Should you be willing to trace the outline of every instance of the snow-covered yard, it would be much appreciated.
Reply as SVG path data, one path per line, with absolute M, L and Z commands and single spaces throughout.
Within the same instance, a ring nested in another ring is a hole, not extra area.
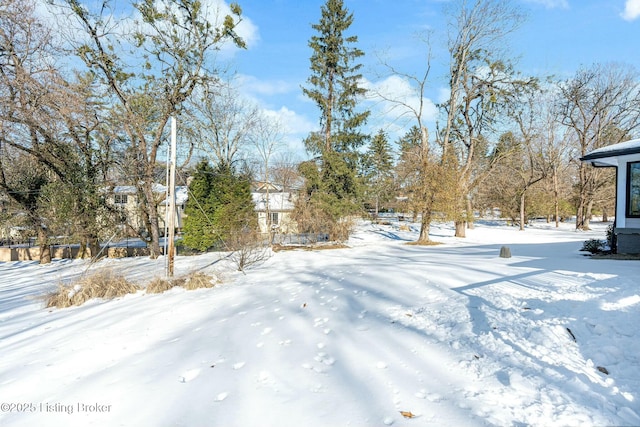
M 640 425 L 640 261 L 590 259 L 579 251 L 584 240 L 604 237 L 605 224 L 596 223 L 594 232 L 574 232 L 570 223 L 558 230 L 542 222 L 523 231 L 491 223 L 478 224 L 465 239 L 454 239 L 451 225 L 434 226 L 431 236 L 443 245 L 424 247 L 405 245 L 417 237 L 417 228 L 403 232 L 395 225 L 385 226 L 361 224 L 346 249 L 277 252 L 264 264 L 241 275 L 216 254 L 176 258 L 177 275 L 194 271 L 221 272 L 225 282 L 215 288 L 189 291 L 176 288 L 158 296 L 139 293 L 111 301 L 95 301 L 70 309 L 45 309 L 38 297 L 84 272 L 90 266 L 84 261 L 57 261 L 44 267 L 32 262 L 0 263 L 0 426 L 405 426 Z M 136 259 L 106 259 L 89 268 L 110 268 L 139 283 L 164 274 L 163 260 Z M 500 246 L 509 245 L 513 258 L 499 258 Z

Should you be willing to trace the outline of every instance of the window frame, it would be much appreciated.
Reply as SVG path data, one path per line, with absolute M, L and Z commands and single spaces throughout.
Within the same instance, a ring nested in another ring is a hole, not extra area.
M 279 213 L 277 212 L 270 212 L 269 215 L 270 224 L 273 226 L 274 225 L 279 225 Z
M 115 194 L 114 197 L 114 203 L 118 205 L 126 205 L 128 202 L 128 195 L 126 194 Z
M 635 161 L 627 163 L 626 196 L 626 206 L 625 211 L 627 218 L 640 218 L 640 161 Z M 633 193 L 635 193 L 635 198 L 633 201 Z M 632 182 L 634 177 L 636 182 Z

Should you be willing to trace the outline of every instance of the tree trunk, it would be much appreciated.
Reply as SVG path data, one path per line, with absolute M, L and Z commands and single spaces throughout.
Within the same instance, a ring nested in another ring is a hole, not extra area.
M 520 198 L 520 222 L 519 229 L 520 231 L 524 231 L 525 213 L 525 196 L 526 192 L 522 191 Z
M 467 224 L 467 228 L 470 229 L 474 229 L 474 215 L 472 202 L 471 197 L 467 197 L 466 202 L 467 220 L 468 220 Z
M 583 222 L 582 229 L 586 231 L 591 230 L 590 227 L 590 222 L 592 215 L 593 203 L 594 202 L 590 200 L 587 204 L 585 209 Z
M 46 264 L 51 263 L 52 256 L 51 255 L 51 248 L 48 242 L 46 230 L 42 226 L 38 226 L 38 234 L 37 239 L 40 250 L 39 263 L 42 264 Z
M 150 259 L 157 259 L 161 253 L 159 242 L 159 225 L 158 214 L 153 193 L 153 184 L 151 180 L 148 180 L 143 183 L 143 190 L 145 198 L 146 199 L 142 207 L 143 208 L 148 219 L 147 224 L 147 230 L 149 233 L 149 239 L 148 244 L 150 251 Z
M 587 178 L 586 165 L 581 162 L 579 172 L 579 198 L 577 211 L 576 218 L 576 229 L 587 230 L 589 229 L 588 222 L 586 219 L 587 213 L 588 194 L 587 193 Z
M 553 182 L 554 190 L 554 203 L 555 221 L 555 225 L 557 229 L 559 226 L 559 194 L 558 183 L 557 174 L 554 168 Z
M 462 220 L 457 220 L 459 221 L 455 221 L 455 237 L 465 238 L 466 236 L 466 221 Z
M 429 234 L 430 228 L 430 219 L 431 215 L 423 212 L 422 218 L 421 221 L 421 227 L 419 237 L 417 243 L 421 244 L 430 242 Z
M 584 220 L 585 214 L 584 199 L 580 198 L 576 214 L 576 227 L 575 225 L 576 230 L 580 229 L 584 229 Z

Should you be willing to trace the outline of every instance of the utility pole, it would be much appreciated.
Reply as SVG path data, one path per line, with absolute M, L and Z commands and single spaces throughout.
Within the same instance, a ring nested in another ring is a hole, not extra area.
M 175 117 L 171 117 L 171 150 L 169 184 L 169 205 L 168 209 L 169 213 L 168 220 L 168 236 L 167 265 L 167 277 L 173 277 L 174 273 L 175 232 L 176 221 L 176 187 L 175 183 L 176 167 L 177 126 Z

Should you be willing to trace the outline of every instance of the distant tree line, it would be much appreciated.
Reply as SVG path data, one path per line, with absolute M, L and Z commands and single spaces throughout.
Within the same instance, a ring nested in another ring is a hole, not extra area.
M 258 179 L 300 189 L 294 214 L 300 232 L 323 232 L 336 241 L 348 238 L 352 218 L 368 211 L 375 215 L 387 209 L 401 210 L 422 222 L 418 242 L 428 243 L 430 223 L 435 219 L 454 221 L 459 238 L 474 224 L 474 213 L 498 209 L 522 228 L 530 217 L 543 217 L 557 221 L 575 215 L 577 228 L 588 229 L 592 213 L 613 214 L 614 176 L 610 170 L 590 168 L 578 159 L 591 150 L 638 136 L 640 121 L 640 81 L 637 69 L 622 64 L 599 64 L 583 67 L 568 79 L 522 75 L 502 45 L 523 21 L 523 14 L 508 0 L 457 0 L 447 4 L 448 34 L 448 97 L 436 106 L 439 117 L 433 130 L 426 126 L 426 88 L 431 82 L 431 34 L 424 34 L 424 65 L 422 73 L 411 74 L 382 61 L 385 71 L 410 84 L 418 104 L 398 95 L 365 90 L 358 36 L 349 32 L 355 18 L 341 0 L 325 0 L 310 40 L 310 75 L 301 90 L 319 109 L 319 130 L 309 134 L 303 142 L 311 159 L 301 162 L 282 149 L 283 126 L 240 97 L 214 53 L 226 45 L 246 47 L 236 28 L 243 18 L 240 6 L 232 3 L 224 16 L 217 16 L 200 0 L 142 0 L 123 5 L 109 0 L 89 4 L 78 0 L 7 0 L 0 4 L 0 222 L 32 230 L 41 246 L 41 263 L 50 261 L 48 246 L 54 236 L 69 236 L 90 253 L 96 253 L 98 244 L 124 225 L 121 213 L 105 201 L 114 185 L 127 184 L 136 188 L 137 212 L 144 226 L 133 231 L 147 242 L 153 259 L 160 254 L 160 221 L 153 184 L 163 180 L 168 118 L 178 116 L 183 142 L 181 177 L 191 176 L 183 243 L 195 249 L 238 246 L 238 235 L 256 234 L 257 222 L 250 195 L 250 183 Z M 404 111 L 403 135 L 391 142 L 388 128 L 370 130 L 368 100 L 374 97 Z M 37 13 L 44 6 L 61 26 Z M 191 160 L 196 149 L 205 156 L 200 162 Z

